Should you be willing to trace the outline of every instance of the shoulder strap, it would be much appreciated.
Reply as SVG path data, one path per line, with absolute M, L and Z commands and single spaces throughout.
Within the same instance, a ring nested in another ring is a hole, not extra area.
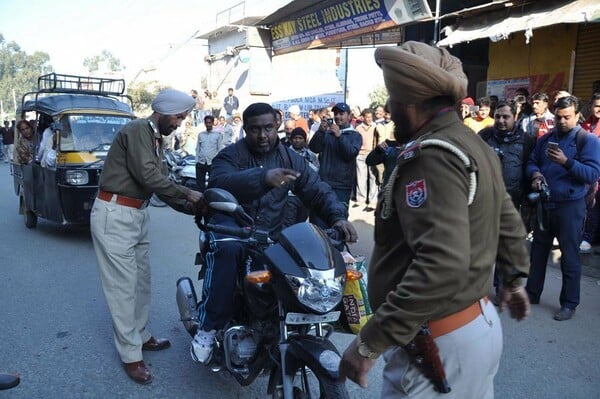
M 577 132 L 576 133 L 576 142 L 577 152 L 576 159 L 578 159 L 581 151 L 583 148 L 587 140 L 587 132 L 580 125 L 579 128 Z
M 441 148 L 457 156 L 462 162 L 468 171 L 469 177 L 469 184 L 468 205 L 472 205 L 477 189 L 477 167 L 471 161 L 467 154 L 455 145 L 449 142 L 439 139 L 426 139 L 411 145 L 408 152 L 409 156 L 405 155 L 407 150 L 403 151 L 399 156 L 399 161 L 401 159 L 408 160 L 413 159 L 417 156 L 421 148 L 432 147 L 436 147 Z M 386 219 L 391 216 L 393 209 L 393 195 L 394 185 L 399 168 L 403 162 L 398 162 L 392 172 L 387 184 L 384 189 L 382 206 L 381 207 L 381 215 L 382 219 Z
M 438 147 L 450 152 L 458 157 L 463 163 L 467 170 L 469 174 L 469 189 L 468 204 L 469 206 L 473 203 L 477 188 L 477 177 L 476 173 L 477 169 L 473 164 L 468 156 L 459 148 L 455 145 L 449 142 L 443 140 L 437 139 L 426 139 L 421 142 L 421 147 L 424 148 L 429 146 L 433 146 Z

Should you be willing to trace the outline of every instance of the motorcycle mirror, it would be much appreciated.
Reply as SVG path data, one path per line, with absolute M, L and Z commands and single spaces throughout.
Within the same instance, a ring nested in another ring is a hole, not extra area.
M 212 188 L 205 190 L 204 197 L 210 208 L 212 209 L 230 214 L 235 217 L 236 221 L 242 226 L 253 226 L 254 221 L 244 210 L 238 203 L 237 199 L 229 192 L 223 189 L 217 188 Z
M 229 213 L 233 213 L 236 212 L 238 205 L 234 203 L 230 202 L 209 202 L 208 206 L 216 210 Z

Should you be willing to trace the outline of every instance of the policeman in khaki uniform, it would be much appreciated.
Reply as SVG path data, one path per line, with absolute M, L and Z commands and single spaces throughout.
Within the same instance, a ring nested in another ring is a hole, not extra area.
M 341 373 L 363 387 L 367 386 L 367 374 L 381 353 L 386 361 L 381 398 L 442 398 L 480 399 L 493 397 L 493 379 L 498 369 L 502 348 L 502 330 L 497 312 L 486 296 L 491 287 L 494 264 L 501 270 L 503 278 L 502 308 L 508 307 L 512 317 L 521 320 L 529 314 L 528 298 L 521 284 L 521 278 L 527 276 L 529 261 L 525 244 L 525 229 L 505 189 L 498 159 L 489 146 L 462 123 L 452 106 L 466 96 L 467 81 L 460 61 L 445 50 L 414 42 L 406 42 L 402 46 L 377 48 L 375 58 L 382 69 L 389 94 L 388 106 L 396 126 L 394 134 L 400 143 L 407 143 L 385 188 L 376 210 L 375 245 L 369 272 L 369 297 L 375 313 L 344 353 L 340 366 Z M 417 336 L 423 325 L 427 326 L 439 352 L 439 356 L 451 394 L 441 394 L 409 355 L 405 347 Z
M 113 320 L 114 341 L 128 376 L 137 383 L 146 384 L 152 382 L 152 375 L 143 361 L 142 350 L 160 350 L 168 348 L 170 344 L 168 340 L 153 337 L 147 328 L 150 301 L 149 224 L 148 200 L 154 192 L 176 210 L 190 214 L 194 212 L 194 206 L 201 204 L 202 194 L 171 182 L 161 170 L 162 160 L 162 136 L 167 136 L 177 129 L 195 105 L 195 101 L 191 96 L 176 90 L 168 89 L 159 93 L 152 103 L 153 114 L 148 119 L 137 119 L 130 122 L 117 133 L 106 158 L 99 184 L 99 192 L 91 213 L 90 227 L 105 297 Z

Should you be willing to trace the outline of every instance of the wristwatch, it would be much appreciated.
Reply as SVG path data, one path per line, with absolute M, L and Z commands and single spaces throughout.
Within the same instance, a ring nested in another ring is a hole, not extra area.
M 377 359 L 380 355 L 380 353 L 375 352 L 369 348 L 365 341 L 359 336 L 358 339 L 358 352 L 360 356 L 373 360 Z

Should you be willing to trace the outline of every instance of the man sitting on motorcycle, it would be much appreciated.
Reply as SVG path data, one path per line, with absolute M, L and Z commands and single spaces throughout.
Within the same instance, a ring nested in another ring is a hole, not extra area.
M 272 236 L 282 229 L 284 209 L 290 189 L 308 207 L 316 210 L 325 221 L 343 231 L 347 242 L 357 241 L 356 229 L 347 221 L 347 210 L 327 183 L 320 180 L 319 176 L 302 157 L 280 143 L 277 133 L 276 111 L 267 103 L 253 103 L 243 113 L 245 138 L 223 149 L 213 160 L 209 186 L 225 189 L 231 193 L 254 220 L 256 228 L 268 231 Z M 206 272 L 203 289 L 202 302 L 199 308 L 199 327 L 191 346 L 191 356 L 196 362 L 207 363 L 210 359 L 217 330 L 223 329 L 233 316 L 235 311 L 234 296 L 239 267 L 244 267 L 246 271 L 264 269 L 263 263 L 242 243 L 235 241 L 215 242 L 211 240 L 210 249 L 205 262 Z M 214 214 L 210 223 L 237 226 L 235 219 L 222 214 Z

